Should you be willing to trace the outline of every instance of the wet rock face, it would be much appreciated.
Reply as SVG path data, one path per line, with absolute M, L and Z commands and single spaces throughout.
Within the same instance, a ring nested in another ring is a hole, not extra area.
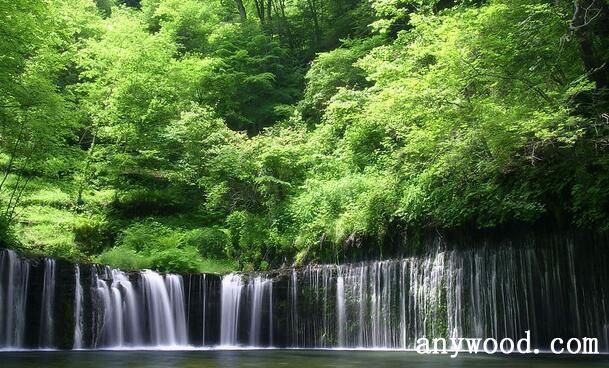
M 35 348 L 48 347 L 60 349 L 171 345 L 213 346 L 223 344 L 265 347 L 307 347 L 412 348 L 418 337 L 521 337 L 525 330 L 531 329 L 533 344 L 544 348 L 553 337 L 598 337 L 600 349 L 609 350 L 607 331 L 609 324 L 609 251 L 606 237 L 556 236 L 531 237 L 526 241 L 483 242 L 475 246 L 452 246 L 435 241 L 427 253 L 407 258 L 339 265 L 313 265 L 299 269 L 225 276 L 198 274 L 165 275 L 147 271 L 127 273 L 96 265 L 75 265 L 59 260 L 25 259 L 10 251 L 0 251 L 0 348 Z M 81 289 L 77 294 L 77 278 Z
M 219 334 L 220 328 L 220 321 L 221 307 L 220 303 L 221 293 L 221 277 L 215 275 L 203 274 L 183 275 L 185 289 L 187 297 L 187 320 L 189 339 L 189 343 L 196 346 L 212 346 L 220 344 Z

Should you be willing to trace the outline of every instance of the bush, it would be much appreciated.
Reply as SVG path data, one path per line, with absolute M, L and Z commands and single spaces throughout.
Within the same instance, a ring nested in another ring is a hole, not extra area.
M 150 255 L 150 267 L 163 272 L 199 272 L 201 268 L 202 260 L 196 247 L 186 247 L 180 248 L 176 247 L 153 251 Z
M 0 216 L 0 248 L 14 248 L 17 244 L 16 239 L 9 222 L 5 216 Z
M 124 230 L 119 240 L 120 244 L 136 251 L 142 251 L 155 246 L 156 243 L 161 239 L 171 234 L 172 230 L 165 226 L 157 222 L 146 221 L 148 222 L 137 223 L 130 226 Z
M 141 254 L 125 246 L 117 246 L 106 251 L 94 259 L 94 261 L 99 263 L 126 270 L 132 270 L 136 269 L 149 268 L 151 263 L 149 259 Z
M 271 241 L 271 235 L 269 231 L 269 227 L 264 217 L 245 211 L 235 211 L 228 216 L 226 221 L 227 225 L 230 230 L 231 245 L 227 251 L 228 256 L 239 259 L 241 265 L 257 269 L 263 262 L 267 262 L 265 258 L 268 253 L 268 248 L 272 246 Z
M 349 238 L 366 236 L 380 241 L 384 235 L 395 206 L 395 196 L 392 190 L 392 181 L 379 174 L 368 173 L 368 175 L 354 174 L 335 180 L 312 180 L 307 183 L 304 191 L 295 198 L 290 208 L 300 230 L 295 243 L 299 252 L 298 261 L 302 261 L 320 256 L 328 256 L 345 250 L 344 244 Z M 333 249 L 320 249 L 321 254 L 314 254 L 311 247 L 316 244 L 322 247 L 329 246 Z
M 66 240 L 60 240 L 45 245 L 43 255 L 47 257 L 51 257 L 60 258 L 72 261 L 75 261 L 81 258 L 81 253 L 74 243 L 71 238 Z
M 201 272 L 226 273 L 235 269 L 232 262 L 225 260 L 224 250 L 228 240 L 228 236 L 223 230 L 215 228 L 206 228 L 191 230 L 174 229 L 154 221 L 133 224 L 125 229 L 119 239 L 119 245 L 105 252 L 96 259 L 100 262 L 124 269 L 149 268 L 165 272 Z M 202 258 L 202 253 L 206 259 Z
M 237 264 L 232 260 L 203 259 L 201 266 L 200 271 L 205 273 L 222 274 L 227 274 L 233 272 L 237 269 Z
M 199 251 L 202 257 L 212 259 L 222 259 L 226 257 L 226 248 L 231 244 L 226 230 L 214 227 L 208 227 L 206 228 L 196 229 L 186 233 L 182 236 L 181 241 L 183 245 L 196 247 Z
M 74 240 L 84 254 L 99 254 L 112 240 L 112 234 L 107 221 L 104 217 L 98 216 L 89 216 L 85 217 L 77 218 L 73 228 L 74 236 Z

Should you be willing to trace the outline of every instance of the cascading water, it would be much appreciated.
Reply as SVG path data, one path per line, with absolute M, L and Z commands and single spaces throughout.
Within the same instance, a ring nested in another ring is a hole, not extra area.
M 97 273 L 96 278 L 96 292 L 98 299 L 98 303 L 95 312 L 99 322 L 97 334 L 98 338 L 95 342 L 95 346 L 106 347 L 139 346 L 143 344 L 141 321 L 137 295 L 132 284 L 127 275 L 123 272 L 106 267 Z
M 237 345 L 237 331 L 239 323 L 239 315 L 240 303 L 243 285 L 241 276 L 236 274 L 231 274 L 226 276 L 222 279 L 221 292 L 221 320 L 220 341 L 221 345 L 232 346 Z
M 290 329 L 292 332 L 292 347 L 300 347 L 299 336 L 299 332 L 300 328 L 298 324 L 299 320 L 298 307 L 298 275 L 297 270 L 293 269 L 289 280 L 288 289 L 288 299 L 290 306 L 290 312 L 289 316 L 290 324 Z
M 171 318 L 174 322 L 175 334 L 176 338 L 174 342 L 175 345 L 186 345 L 188 341 L 185 311 L 184 296 L 182 276 L 178 275 L 170 275 L 166 275 L 165 281 L 166 287 L 168 293 L 171 311 Z
M 140 287 L 139 292 L 126 273 L 106 267 L 96 273 L 96 289 L 97 301 L 95 309 L 97 325 L 94 347 L 133 347 L 150 345 L 155 346 L 182 346 L 188 343 L 183 286 L 181 275 L 166 275 L 164 279 L 160 274 L 147 270 L 138 274 Z
M 553 238 L 538 245 L 524 244 L 450 248 L 438 245 L 426 254 L 401 259 L 338 265 L 310 265 L 305 268 L 274 272 L 272 278 L 258 274 L 230 274 L 221 278 L 213 275 L 164 275 L 151 271 L 127 273 L 107 267 L 70 265 L 47 259 L 41 262 L 26 260 L 9 251 L 0 251 L 0 348 L 109 348 L 202 345 L 321 348 L 413 348 L 420 337 L 504 337 L 521 338 L 525 330 L 531 330 L 533 345 L 546 348 L 552 337 L 598 337 L 600 348 L 609 351 L 609 254 L 605 242 L 577 245 L 569 239 Z
M 54 259 L 44 259 L 40 267 L 42 271 L 37 295 L 29 295 L 29 284 L 31 263 L 10 251 L 0 251 L 0 349 L 34 347 L 46 349 L 56 347 L 57 334 L 63 334 L 61 326 L 70 322 L 71 348 L 115 348 L 143 346 L 183 346 L 188 344 L 185 297 L 182 276 L 169 274 L 164 276 L 152 271 L 144 271 L 133 275 L 134 281 L 124 272 L 106 267 L 93 267 L 93 285 L 83 278 L 80 265 L 72 266 L 71 279 L 73 285 L 70 321 L 57 321 L 58 317 L 63 318 L 64 313 L 56 313 L 57 305 L 60 301 L 56 295 L 59 286 L 65 294 L 66 289 L 58 282 L 57 263 Z M 24 341 L 26 330 L 25 320 L 28 314 L 36 313 L 35 307 L 29 313 L 26 304 L 28 297 L 40 306 L 35 317 L 39 320 L 36 344 Z M 90 338 L 85 336 L 85 329 L 90 332 Z M 91 292 L 85 292 L 84 287 L 90 288 Z
M 25 331 L 25 314 L 29 284 L 30 267 L 29 263 L 21 259 L 12 251 L 0 251 L 0 348 L 18 348 L 23 346 Z
M 396 348 L 413 348 L 419 337 L 521 337 L 525 330 L 532 329 L 537 345 L 548 344 L 551 337 L 595 336 L 608 348 L 608 335 L 609 309 L 607 304 L 609 275 L 603 265 L 607 260 L 607 253 L 590 248 L 589 254 L 574 255 L 572 245 L 563 243 L 543 248 L 504 246 L 449 251 L 442 248 L 423 257 L 413 257 L 400 260 L 374 262 L 336 266 L 310 266 L 297 274 L 291 273 L 287 282 L 287 298 L 291 305 L 288 344 L 301 347 Z M 554 321 L 564 321 L 566 316 L 570 317 L 558 326 Z M 336 297 L 328 299 L 328 293 Z
M 268 295 L 269 310 L 272 311 L 272 281 L 261 276 L 257 276 L 251 280 L 248 286 L 248 291 L 251 307 L 251 311 L 249 316 L 251 320 L 249 330 L 250 334 L 249 341 L 249 346 L 261 346 L 261 340 L 263 317 L 263 306 L 265 294 Z M 271 318 L 272 312 L 269 312 L 269 334 L 272 334 L 272 316 Z M 272 345 L 272 337 L 269 337 L 269 345 Z
M 202 321 L 201 325 L 202 337 L 202 343 L 204 346 L 206 341 L 205 338 L 206 325 L 205 320 L 206 312 L 207 298 L 207 294 L 205 286 L 206 286 L 206 275 L 203 275 L 203 278 L 201 284 L 201 290 L 202 302 Z
M 230 274 L 222 278 L 221 293 L 221 320 L 220 339 L 221 345 L 230 346 L 245 345 L 257 347 L 264 346 L 271 346 L 273 342 L 273 280 L 259 275 L 248 277 L 236 274 Z M 242 309 L 248 313 L 240 313 Z
M 80 279 L 81 278 L 80 265 L 75 265 L 75 277 L 74 310 L 74 340 L 73 349 L 81 349 L 83 346 L 83 313 L 82 309 L 83 299 L 83 290 L 82 285 Z
M 268 297 L 269 306 L 268 313 L 268 318 L 269 338 L 268 345 L 273 347 L 273 327 L 274 329 L 273 322 L 273 312 L 274 314 L 273 307 L 273 284 L 271 280 L 267 281 Z
M 341 272 L 341 268 L 339 268 L 337 280 L 336 295 L 337 326 L 337 343 L 339 347 L 345 346 L 345 340 L 346 318 L 346 305 L 344 285 L 344 278 Z
M 248 285 L 248 292 L 251 297 L 251 310 L 250 315 L 251 321 L 249 331 L 250 332 L 249 345 L 254 346 L 260 346 L 260 331 L 262 315 L 262 299 L 264 290 L 262 286 L 262 277 L 256 277 L 253 282 Z
M 42 348 L 54 348 L 54 315 L 55 299 L 56 277 L 56 261 L 53 259 L 45 259 L 43 284 L 42 299 L 42 308 L 40 318 L 40 323 L 41 329 L 39 346 Z
M 143 300 L 147 313 L 147 319 L 146 323 L 149 327 L 148 335 L 153 345 L 160 346 L 170 346 L 185 345 L 187 342 L 187 336 L 183 295 L 182 280 L 180 276 L 167 275 L 166 283 L 162 276 L 155 272 L 146 270 L 141 275 L 143 294 Z

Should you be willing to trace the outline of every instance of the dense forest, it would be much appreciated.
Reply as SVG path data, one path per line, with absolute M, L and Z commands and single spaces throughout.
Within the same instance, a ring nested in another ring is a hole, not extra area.
M 30 254 L 105 263 L 126 269 L 152 268 L 164 271 L 226 272 L 237 269 L 251 270 L 335 259 L 360 250 L 382 253 L 392 238 L 434 231 L 491 229 L 512 224 L 549 224 L 598 232 L 609 230 L 609 1 L 601 0 L 0 0 L 0 205 L 2 245 Z

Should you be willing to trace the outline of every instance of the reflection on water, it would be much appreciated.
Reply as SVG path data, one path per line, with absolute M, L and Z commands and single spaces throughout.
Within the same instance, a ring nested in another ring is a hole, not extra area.
M 320 351 L 292 350 L 238 350 L 236 351 L 108 351 L 56 352 L 10 352 L 0 353 L 0 365 L 4 368 L 24 368 L 35 367 L 56 368 L 141 368 L 227 368 L 248 367 L 274 368 L 287 367 L 293 368 L 340 367 L 391 368 L 405 367 L 416 368 L 478 367 L 483 368 L 565 368 L 588 367 L 609 367 L 609 356 L 506 356 L 464 355 L 452 360 L 449 356 L 424 356 L 411 352 Z

